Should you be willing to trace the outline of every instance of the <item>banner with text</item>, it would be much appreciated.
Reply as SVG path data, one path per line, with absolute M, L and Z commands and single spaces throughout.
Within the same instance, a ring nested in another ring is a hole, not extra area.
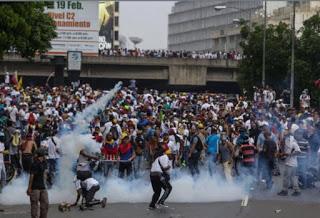
M 94 56 L 98 55 L 99 31 L 99 5 L 98 1 L 53 1 L 47 3 L 46 12 L 49 16 L 53 18 L 56 26 L 57 37 L 51 41 L 52 49 L 49 50 L 48 55 L 66 55 L 68 51 L 81 51 L 84 56 Z

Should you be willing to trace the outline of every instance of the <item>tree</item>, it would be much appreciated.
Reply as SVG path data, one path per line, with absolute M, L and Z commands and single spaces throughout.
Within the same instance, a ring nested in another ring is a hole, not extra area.
M 291 37 L 291 31 L 288 25 L 284 23 L 279 23 L 279 25 L 268 25 L 266 31 L 266 60 L 265 64 L 266 84 L 272 85 L 273 88 L 278 89 L 283 89 L 289 69 Z M 242 41 L 239 43 L 243 50 L 244 57 L 240 64 L 240 77 L 239 81 L 242 86 L 248 90 L 252 90 L 253 86 L 261 86 L 262 76 L 263 36 L 263 25 L 254 24 L 250 29 L 248 25 L 242 25 L 241 32 Z
M 2 59 L 5 52 L 11 49 L 15 49 L 22 57 L 31 58 L 37 53 L 41 54 L 47 51 L 51 47 L 50 42 L 56 35 L 54 22 L 48 15 L 44 13 L 44 3 L 34 2 L 27 2 L 21 3 L 0 3 L 0 59 Z
M 297 52 L 297 57 L 300 63 L 302 63 L 302 67 L 297 72 L 297 83 L 296 85 L 299 92 L 305 88 L 308 88 L 311 92 L 313 103 L 319 106 L 320 102 L 320 89 L 315 86 L 314 82 L 320 78 L 320 17 L 318 13 L 307 20 L 303 24 L 303 28 L 300 30 L 301 36 L 299 40 L 299 44 Z

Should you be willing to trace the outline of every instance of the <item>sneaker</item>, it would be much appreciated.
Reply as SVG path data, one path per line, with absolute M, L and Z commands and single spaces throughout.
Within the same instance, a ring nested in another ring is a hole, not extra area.
M 288 195 L 288 191 L 285 191 L 283 190 L 277 194 L 280 196 L 287 196 Z
M 156 206 L 150 206 L 149 205 L 148 210 L 153 210 L 157 209 Z
M 102 209 L 103 208 L 107 207 L 106 206 L 107 200 L 107 198 L 103 198 L 101 202 Z
M 301 192 L 297 191 L 295 191 L 292 193 L 293 194 L 291 195 L 296 197 L 301 195 Z
M 168 208 L 168 206 L 164 203 L 160 202 L 162 203 L 158 203 L 159 207 Z

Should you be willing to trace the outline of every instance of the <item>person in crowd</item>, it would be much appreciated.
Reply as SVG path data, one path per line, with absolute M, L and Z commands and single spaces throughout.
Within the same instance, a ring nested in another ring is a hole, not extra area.
M 5 149 L 4 142 L 4 135 L 1 131 L 0 134 L 0 193 L 2 192 L 2 188 L 5 186 L 6 180 L 6 170 L 4 162 L 4 153 Z
M 46 185 L 45 182 L 47 178 L 47 166 L 46 157 L 45 157 L 47 154 L 44 148 L 39 148 L 36 150 L 36 154 L 35 161 L 32 163 L 30 172 L 29 181 L 27 192 L 27 194 L 30 198 L 31 208 L 31 217 L 34 218 L 47 218 L 48 211 L 49 207 L 48 193 L 46 189 Z M 40 205 L 40 216 L 38 215 L 39 203 Z
M 145 148 L 145 140 L 143 136 L 143 131 L 138 129 L 136 138 L 134 140 L 134 144 L 133 142 L 134 147 L 134 151 L 136 155 L 135 159 L 134 160 L 134 169 L 135 177 L 139 177 L 142 170 L 143 162 L 144 155 L 143 157 L 144 152 L 143 152 Z
M 111 133 L 108 133 L 104 142 L 101 148 L 101 151 L 104 156 L 105 161 L 103 166 L 104 172 L 103 172 L 105 177 L 107 177 L 108 176 L 110 171 L 112 171 L 115 162 L 118 158 L 118 146 L 117 142 L 113 139 L 113 137 Z
M 233 163 L 234 150 L 234 146 L 228 139 L 225 133 L 224 132 L 221 136 L 221 138 L 219 144 L 219 158 L 221 163 L 222 163 L 224 175 L 226 180 L 228 183 L 232 183 L 233 181 L 232 173 Z
M 10 141 L 11 141 L 10 144 L 9 150 L 11 163 L 12 163 L 17 171 L 17 175 L 18 177 L 21 173 L 22 169 L 21 170 L 20 157 L 20 149 L 22 142 L 20 130 L 16 129 L 13 134 Z
M 51 136 L 46 140 L 46 144 L 48 151 L 48 156 L 47 160 L 48 164 L 48 172 L 49 180 L 50 185 L 53 185 L 54 181 L 58 168 L 57 166 L 59 162 L 59 160 L 62 154 L 62 150 L 61 147 L 60 142 L 57 137 L 53 136 Z
M 272 136 L 270 132 L 266 131 L 265 133 L 264 131 L 264 142 L 263 149 L 261 152 L 262 164 L 264 165 L 263 170 L 265 174 L 267 189 L 271 189 L 273 184 L 272 178 L 272 174 L 274 167 L 275 163 L 275 159 L 277 151 L 277 146 L 274 140 L 272 140 L 271 136 Z
M 22 144 L 21 148 L 22 152 L 22 167 L 25 173 L 30 173 L 31 168 L 33 160 L 33 155 L 35 151 L 36 151 L 38 147 L 34 139 L 33 129 L 29 128 L 28 131 L 26 138 L 26 140 Z
M 220 136 L 217 132 L 217 130 L 216 128 L 212 128 L 211 131 L 211 135 L 207 137 L 206 141 L 208 158 L 209 165 L 208 166 L 210 176 L 212 176 L 215 171 L 215 167 L 217 160 L 218 155 L 220 151 L 219 150 Z
M 292 186 L 294 191 L 291 196 L 298 196 L 301 194 L 298 182 L 297 171 L 298 162 L 297 159 L 297 155 L 301 153 L 301 151 L 298 144 L 293 135 L 290 131 L 291 129 L 287 128 L 285 132 L 285 138 L 284 153 L 282 153 L 282 157 L 285 158 L 285 166 L 283 178 L 283 184 L 282 191 L 277 194 L 283 196 L 288 196 L 288 192 L 289 184 L 293 185 Z
M 134 149 L 129 139 L 129 136 L 125 133 L 123 133 L 121 141 L 121 143 L 119 146 L 118 151 L 120 163 L 119 164 L 119 176 L 120 178 L 124 178 L 126 172 L 126 176 L 129 177 L 131 176 L 132 170 L 132 163 L 136 156 Z
M 201 154 L 201 153 L 204 148 L 203 142 L 201 140 L 198 135 L 198 131 L 196 127 L 194 125 L 191 129 L 190 133 L 191 135 L 190 149 L 188 157 L 189 168 L 192 176 L 199 175 L 200 171 L 199 170 L 199 162 Z

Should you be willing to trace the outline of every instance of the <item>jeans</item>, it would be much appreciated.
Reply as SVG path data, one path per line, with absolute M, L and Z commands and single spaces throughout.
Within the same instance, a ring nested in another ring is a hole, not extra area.
M 90 190 L 84 192 L 84 197 L 86 202 L 86 206 L 89 207 L 95 205 L 95 202 L 93 201 L 94 199 L 95 193 L 100 190 L 100 186 L 98 185 L 94 186 L 93 185 L 90 189 Z
M 0 188 L 4 187 L 4 186 L 6 183 L 6 169 L 4 163 L 0 163 Z
M 228 183 L 232 183 L 233 181 L 232 173 L 232 169 L 233 165 L 232 166 L 232 161 L 227 161 L 223 163 L 223 167 L 225 178 Z
M 208 165 L 209 175 L 212 176 L 215 172 L 216 174 L 216 168 L 217 154 L 215 153 L 210 153 L 212 154 L 208 154 Z
M 163 204 L 168 197 L 171 192 L 172 188 L 172 187 L 169 181 L 160 179 L 162 178 L 160 174 L 158 175 L 150 175 L 150 178 L 152 186 L 154 192 L 151 203 L 148 205 L 151 207 L 155 207 L 155 205 L 157 202 Z M 165 191 L 160 200 L 159 199 L 159 198 L 161 194 L 161 189 L 164 189 Z
M 48 176 L 49 184 L 52 185 L 53 185 L 55 176 L 56 175 L 57 167 L 57 159 L 49 159 L 47 160 L 48 166 Z
M 17 170 L 17 174 L 20 175 L 21 173 L 21 166 L 20 161 L 19 154 L 14 154 L 10 155 L 11 162 Z
M 134 160 L 134 164 L 133 162 L 134 166 L 134 174 L 136 178 L 139 177 L 141 169 L 141 165 L 143 160 L 143 156 L 141 155 L 137 155 L 135 159 Z
M 296 174 L 297 172 L 297 167 L 293 167 L 291 166 L 285 165 L 285 168 L 283 178 L 283 189 L 284 191 L 288 191 L 289 184 L 290 182 L 293 186 L 293 190 L 297 192 L 301 192 L 300 191 L 298 184 L 298 178 Z
M 127 174 L 127 177 L 131 177 L 130 176 L 132 172 L 132 162 L 120 162 L 119 167 L 119 176 L 120 178 L 124 178 L 125 170 Z
M 200 152 L 198 152 L 191 154 L 191 157 L 189 159 L 189 168 L 192 176 L 197 175 L 200 173 L 199 170 L 199 169 L 198 165 L 200 156 Z
M 104 176 L 107 177 L 108 176 L 110 171 L 112 171 L 113 167 L 113 162 L 109 162 L 108 161 L 104 162 L 103 168 L 104 172 Z
M 297 174 L 301 180 L 300 180 L 302 184 L 302 188 L 306 188 L 307 186 L 307 176 L 308 166 L 308 162 L 307 157 L 298 157 L 297 159 L 298 161 Z
M 29 174 L 31 170 L 31 167 L 33 162 L 33 158 L 32 154 L 22 154 L 22 164 L 24 172 L 28 173 Z
M 48 194 L 47 190 L 32 190 L 31 194 L 30 194 L 31 212 L 31 217 L 33 218 L 47 218 L 47 216 L 49 205 Z M 38 215 L 39 201 L 40 203 L 40 217 Z

